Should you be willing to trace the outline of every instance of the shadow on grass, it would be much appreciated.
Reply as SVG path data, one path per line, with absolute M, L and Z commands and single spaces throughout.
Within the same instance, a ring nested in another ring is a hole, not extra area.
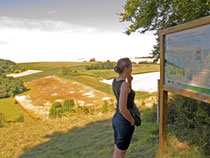
M 51 135 L 46 135 L 45 137 L 50 139 L 46 143 L 40 144 L 29 149 L 24 149 L 25 153 L 19 157 L 22 158 L 80 158 L 107 158 L 112 157 L 114 141 L 113 135 L 113 131 L 111 121 L 111 119 L 108 120 L 91 123 L 81 128 L 74 128 L 65 133 L 55 133 Z M 151 158 L 155 157 L 155 153 L 157 149 L 158 139 L 157 141 L 158 135 L 158 129 L 155 123 L 147 123 L 143 120 L 141 127 L 136 127 L 132 140 L 130 147 L 127 151 L 126 158 L 139 158 L 144 157 Z

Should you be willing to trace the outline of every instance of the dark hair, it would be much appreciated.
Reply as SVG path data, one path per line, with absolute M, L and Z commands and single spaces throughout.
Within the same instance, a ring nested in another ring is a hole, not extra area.
M 122 58 L 117 61 L 117 65 L 114 67 L 114 71 L 120 74 L 123 73 L 123 72 L 126 66 L 126 68 L 127 68 L 132 65 L 132 64 L 129 58 Z

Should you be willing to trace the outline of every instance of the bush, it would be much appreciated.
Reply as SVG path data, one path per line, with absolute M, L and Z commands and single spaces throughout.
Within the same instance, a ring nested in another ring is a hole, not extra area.
M 77 76 L 82 75 L 76 70 L 72 70 L 69 68 L 63 67 L 62 70 L 62 74 L 65 75 Z
M 2 74 L 10 73 L 14 72 L 14 71 L 17 67 L 16 63 L 13 62 L 9 60 L 0 59 L 0 76 L 4 75 Z
M 168 120 L 169 126 L 173 131 L 177 135 L 183 139 L 188 141 L 189 143 L 194 144 L 198 146 L 202 146 L 207 142 L 208 142 L 203 148 L 204 152 L 206 152 L 206 154 L 210 154 L 210 144 L 208 141 L 210 137 L 210 125 L 209 127 L 210 121 L 210 109 L 209 111 L 210 104 L 206 103 L 196 100 L 176 95 L 172 95 L 169 100 L 168 105 Z
M 95 58 L 92 58 L 88 61 L 91 62 L 96 62 Z
M 106 101 L 104 101 L 101 109 L 101 112 L 104 113 L 108 112 L 108 102 Z
M 17 94 L 19 94 L 27 90 L 27 88 L 23 85 L 23 81 L 19 80 L 21 79 L 12 78 L 14 77 L 9 77 L 1 76 L 0 79 L 0 98 L 3 98 L 16 95 Z
M 63 106 L 63 111 L 70 112 L 74 106 L 74 101 L 72 100 L 65 100 Z
M 115 65 L 115 63 L 114 62 L 110 62 L 108 59 L 106 62 L 99 62 L 94 64 L 88 65 L 86 65 L 86 70 L 91 70 L 96 69 L 94 70 L 99 69 L 113 69 Z
M 16 121 L 19 122 L 24 122 L 24 115 L 20 115 Z
M 146 61 L 139 61 L 138 65 L 139 64 L 152 64 L 152 62 Z
M 49 116 L 52 118 L 61 117 L 67 114 L 68 113 L 73 111 L 74 103 L 74 101 L 72 100 L 65 100 L 63 105 L 60 103 L 59 102 L 55 102 L 52 106 L 50 110 L 50 112 Z
M 49 113 L 50 117 L 54 118 L 57 117 L 61 117 L 63 113 L 62 108 L 62 104 L 58 102 L 55 102 L 52 106 L 50 110 L 50 115 Z

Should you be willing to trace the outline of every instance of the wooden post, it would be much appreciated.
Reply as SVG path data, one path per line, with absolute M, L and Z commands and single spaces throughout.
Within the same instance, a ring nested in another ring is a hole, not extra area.
M 158 79 L 157 82 L 158 86 L 158 90 L 157 91 L 158 97 L 157 110 L 157 122 L 159 125 L 160 120 L 159 122 L 160 118 L 159 120 L 160 116 L 160 79 Z
M 165 49 L 164 40 L 165 35 L 161 35 L 160 38 L 160 118 L 159 135 L 159 145 L 161 149 L 161 151 L 163 154 L 166 149 L 167 145 L 166 141 L 167 131 L 167 104 L 168 92 L 164 90 L 165 68 L 164 70 L 165 62 L 165 58 L 164 47 Z

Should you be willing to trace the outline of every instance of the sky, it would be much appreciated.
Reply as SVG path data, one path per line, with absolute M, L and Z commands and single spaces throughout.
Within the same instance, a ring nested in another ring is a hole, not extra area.
M 98 61 L 104 61 L 109 60 L 114 61 L 120 58 L 125 57 L 135 58 L 136 57 L 149 56 L 153 47 L 156 43 L 155 37 L 152 32 L 141 34 L 137 32 L 130 35 L 129 36 L 124 33 L 129 24 L 128 22 L 121 23 L 119 13 L 123 12 L 123 6 L 127 0 L 0 0 L 0 59 L 8 59 L 17 62 L 55 61 L 87 61 L 91 58 L 94 58 Z

